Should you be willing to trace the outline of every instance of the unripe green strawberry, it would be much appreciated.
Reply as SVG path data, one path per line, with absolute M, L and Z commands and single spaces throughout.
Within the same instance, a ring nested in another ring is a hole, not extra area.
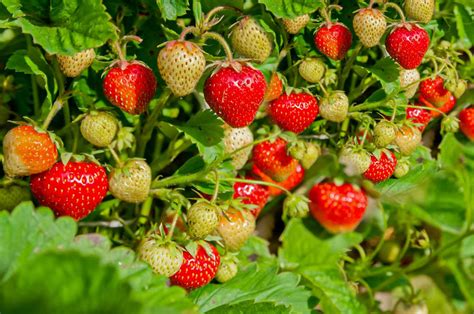
M 341 152 L 339 158 L 339 162 L 345 166 L 344 172 L 349 175 L 359 175 L 365 172 L 369 167 L 371 163 L 371 158 L 367 151 L 361 149 L 350 147 L 344 147 Z
M 399 244 L 395 241 L 388 241 L 383 244 L 381 249 L 378 254 L 379 257 L 382 262 L 387 263 L 393 263 L 397 258 L 400 253 L 401 249 Z
M 115 198 L 131 203 L 142 203 L 148 196 L 151 183 L 151 170 L 148 164 L 143 160 L 131 159 L 123 167 L 114 169 L 111 172 L 109 176 L 109 190 Z
M 309 212 L 309 201 L 306 197 L 301 195 L 292 194 L 286 198 L 283 204 L 283 208 L 284 216 L 294 217 L 295 218 L 299 218 L 306 217 Z
M 238 128 L 233 128 L 226 124 L 224 127 L 224 150 L 227 155 L 237 150 L 240 150 L 232 155 L 232 164 L 236 170 L 240 170 L 247 162 L 249 158 L 250 154 L 252 150 L 252 145 L 250 145 L 253 141 L 253 135 L 251 131 L 248 127 Z M 246 146 L 246 148 L 242 148 Z
M 405 94 L 408 99 L 412 98 L 415 94 L 418 88 L 420 81 L 420 75 L 417 69 L 405 70 L 407 69 L 401 69 L 399 78 L 400 80 L 400 87 L 405 90 Z
M 249 16 L 245 16 L 232 30 L 231 39 L 232 46 L 237 53 L 245 57 L 261 63 L 268 58 L 272 51 L 272 43 L 271 38 L 259 24 L 255 19 Z
M 76 77 L 80 75 L 82 71 L 88 68 L 93 62 L 95 58 L 95 53 L 94 49 L 88 49 L 83 51 L 82 51 L 71 56 L 65 55 L 57 55 L 57 59 L 61 70 L 65 76 L 70 77 Z
M 397 131 L 396 136 L 394 143 L 398 146 L 401 154 L 404 155 L 410 155 L 416 148 L 421 141 L 421 133 L 419 129 L 415 127 L 412 127 L 404 125 Z
M 374 129 L 374 144 L 379 148 L 383 148 L 385 147 L 394 141 L 396 136 L 396 129 L 395 125 L 391 122 L 386 120 L 383 120 L 378 123 L 377 124 Z
M 29 189 L 25 187 L 13 184 L 0 188 L 0 210 L 5 210 L 9 211 L 13 210 L 16 206 L 22 202 L 31 200 L 31 195 Z
M 217 206 L 207 201 L 198 201 L 189 208 L 187 215 L 188 233 L 192 238 L 197 239 L 202 239 L 213 232 L 216 228 L 219 223 L 219 219 L 218 212 L 219 210 Z
M 366 8 L 358 11 L 354 17 L 353 22 L 353 27 L 356 34 L 359 38 L 361 42 L 364 46 L 369 48 L 377 45 L 378 44 L 386 29 L 386 21 L 384 16 L 379 10 L 370 8 Z
M 226 249 L 232 252 L 238 251 L 245 243 L 254 231 L 255 229 L 255 218 L 249 211 L 245 210 L 239 210 L 231 208 L 225 212 L 226 213 L 221 214 L 219 224 L 216 230 L 222 238 L 225 245 Z
M 228 258 L 225 256 L 222 258 L 215 277 L 218 282 L 223 283 L 224 283 L 234 278 L 238 271 L 237 259 L 233 258 Z
M 81 121 L 80 130 L 83 137 L 89 142 L 94 145 L 98 147 L 106 147 L 111 144 L 117 133 L 118 129 L 118 122 L 116 118 L 112 115 L 106 112 L 97 112 L 93 111 L 86 115 L 86 117 Z
M 176 96 L 184 96 L 189 94 L 194 90 L 196 85 L 200 79 L 205 69 L 206 61 L 202 50 L 195 44 L 191 42 L 182 40 L 175 40 L 167 43 L 165 47 L 159 53 L 157 61 L 159 71 L 168 86 Z
M 448 116 L 444 116 L 441 123 L 441 129 L 443 134 L 446 133 L 456 133 L 459 129 L 460 125 L 460 121 L 456 117 Z
M 397 164 L 395 168 L 394 175 L 396 178 L 400 178 L 404 176 L 409 173 L 410 167 L 410 163 L 406 160 L 400 160 Z
M 298 69 L 301 76 L 307 81 L 311 83 L 318 83 L 323 77 L 326 70 L 326 66 L 322 60 L 318 58 L 305 58 L 300 64 Z
M 335 122 L 341 122 L 345 120 L 347 116 L 349 104 L 349 101 L 344 91 L 335 91 L 330 94 L 322 98 L 319 109 L 320 109 L 320 114 L 324 119 Z
M 406 14 L 410 19 L 424 23 L 428 23 L 432 18 L 435 6 L 435 0 L 406 0 L 404 8 Z
M 460 98 L 463 95 L 467 88 L 467 83 L 466 81 L 461 79 L 462 80 L 458 80 L 456 86 L 452 92 L 453 94 L 456 98 Z
M 321 154 L 321 150 L 320 146 L 312 142 L 302 141 L 297 141 L 294 143 L 292 143 L 288 150 L 288 152 L 292 157 L 296 159 L 300 162 L 304 169 L 308 169 L 314 164 Z
M 289 34 L 296 34 L 307 25 L 310 20 L 310 16 L 307 14 L 305 14 L 292 19 L 284 18 L 282 20 L 282 22 L 286 30 Z
M 155 273 L 169 277 L 175 274 L 180 268 L 183 261 L 183 255 L 174 242 L 164 242 L 153 238 L 149 238 L 142 243 L 138 249 L 138 257 L 150 265 Z

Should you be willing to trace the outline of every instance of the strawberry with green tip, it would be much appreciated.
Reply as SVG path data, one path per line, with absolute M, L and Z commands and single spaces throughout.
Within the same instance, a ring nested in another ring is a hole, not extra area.
M 108 185 L 106 172 L 103 167 L 92 162 L 77 162 L 71 161 L 66 164 L 62 162 L 58 162 L 50 169 L 44 172 L 37 174 L 31 176 L 30 185 L 31 191 L 33 195 L 41 205 L 51 208 L 57 216 L 70 216 L 76 220 L 80 220 L 88 215 L 93 211 L 106 195 L 108 189 Z
M 93 111 L 88 113 L 85 117 L 81 122 L 80 129 L 82 136 L 89 142 L 94 145 L 98 147 L 106 147 L 111 144 L 115 137 L 117 133 L 118 129 L 118 121 L 115 117 L 108 113 L 103 111 Z
M 141 203 L 148 197 L 152 178 L 151 169 L 145 160 L 135 159 L 131 159 L 124 165 L 111 171 L 109 177 L 109 190 L 114 197 L 123 201 L 131 203 Z
M 321 100 L 320 105 L 320 113 L 323 118 L 329 121 L 336 122 L 341 122 L 345 120 L 347 116 L 348 112 L 349 102 L 348 98 L 344 91 L 334 91 L 329 94 L 324 96 Z
M 424 23 L 428 23 L 431 19 L 433 15 L 435 7 L 435 0 L 406 0 L 404 8 L 406 15 L 411 19 L 420 22 Z
M 256 225 L 255 222 L 255 217 L 247 210 L 239 210 L 234 208 L 230 208 L 221 214 L 217 228 L 216 227 L 217 232 L 221 237 L 227 250 L 234 252 L 238 251 L 245 243 L 255 230 Z
M 130 114 L 140 114 L 146 111 L 148 104 L 154 96 L 157 88 L 157 84 L 156 79 L 151 69 L 142 63 L 135 61 L 131 62 L 123 61 L 117 61 L 114 65 L 107 73 L 103 81 L 103 92 L 108 101 L 115 106 Z
M 385 120 L 380 120 L 382 121 L 378 122 L 374 128 L 374 132 L 373 139 L 375 145 L 379 148 L 385 148 L 395 140 L 397 131 L 396 127 L 392 122 Z
M 252 174 L 261 179 L 262 181 L 278 185 L 287 190 L 292 190 L 300 184 L 303 180 L 305 171 L 303 167 L 298 163 L 296 167 L 284 181 L 278 182 L 275 181 L 253 164 L 252 170 Z M 277 196 L 282 194 L 283 190 L 273 186 L 269 186 L 268 188 L 270 196 Z
M 303 79 L 304 79 L 308 82 L 313 83 L 318 83 L 323 77 L 326 71 L 326 67 L 324 63 L 321 59 L 317 58 L 304 58 L 301 62 L 298 68 L 299 73 Z
M 138 249 L 138 254 L 139 258 L 149 264 L 152 268 L 154 273 L 169 277 L 175 274 L 180 268 L 183 262 L 183 254 L 174 242 L 168 242 L 151 237 L 144 240 Z
M 277 73 L 273 72 L 271 77 L 270 82 L 267 87 L 264 98 L 264 101 L 269 102 L 275 99 L 276 99 L 282 94 L 283 90 L 283 83 L 281 79 Z
M 286 30 L 289 34 L 295 34 L 299 33 L 302 29 L 306 27 L 306 26 L 310 20 L 310 16 L 307 14 L 303 14 L 305 15 L 298 16 L 294 18 L 284 18 L 283 17 L 282 22 Z
M 231 154 L 232 162 L 233 167 L 234 166 L 235 170 L 239 170 L 244 167 L 248 160 L 252 150 L 252 144 L 254 139 L 251 131 L 248 127 L 238 128 L 233 128 L 228 125 L 224 125 L 224 152 L 227 154 Z
M 55 163 L 58 156 L 58 152 L 55 144 L 49 133 L 37 129 L 33 126 L 29 125 L 19 125 L 8 131 L 3 139 L 4 169 L 5 173 L 9 176 L 27 176 L 43 172 L 51 168 Z
M 317 116 L 319 111 L 318 103 L 315 97 L 308 93 L 297 93 L 293 92 L 289 94 L 284 93 L 277 99 L 271 102 L 268 107 L 268 113 L 275 123 L 283 129 L 289 131 L 296 133 L 300 133 L 310 126 Z
M 420 65 L 429 47 L 430 41 L 428 33 L 425 30 L 414 23 L 401 23 L 396 25 L 389 35 L 386 38 L 385 44 L 388 54 L 405 69 L 415 69 Z
M 334 60 L 340 60 L 344 58 L 347 52 L 351 46 L 352 40 L 352 35 L 350 31 L 344 24 L 340 23 L 323 23 L 319 29 L 316 32 L 314 36 L 314 41 L 317 48 L 321 53 Z
M 72 55 L 56 55 L 60 69 L 63 74 L 68 77 L 76 77 L 78 76 L 93 63 L 96 55 L 94 49 L 90 48 Z
M 375 183 L 381 182 L 386 180 L 390 178 L 393 174 L 395 170 L 397 163 L 397 159 L 393 152 L 389 151 L 381 151 L 380 154 L 371 154 L 371 163 L 368 169 L 364 173 L 364 177 L 369 180 Z
M 461 130 L 467 138 L 468 138 L 472 141 L 474 141 L 474 107 L 470 107 L 464 109 L 459 113 L 460 127 Z
M 368 48 L 376 46 L 378 44 L 386 29 L 387 24 L 384 15 L 378 10 L 370 7 L 359 10 L 355 15 L 353 19 L 353 27 L 356 34 L 359 38 L 361 42 L 364 46 Z
M 200 200 L 194 204 L 188 209 L 187 213 L 187 217 L 188 233 L 192 238 L 197 239 L 203 239 L 214 231 L 219 223 L 219 208 L 214 204 L 210 202 L 204 200 Z
M 5 210 L 10 211 L 14 209 L 18 205 L 22 202 L 31 200 L 31 195 L 29 190 L 27 187 L 15 184 L 11 184 L 0 188 L 0 210 Z
M 228 124 L 235 128 L 239 128 L 247 126 L 252 123 L 265 95 L 266 87 L 266 82 L 262 73 L 258 70 L 244 64 L 234 63 L 229 66 L 221 68 L 206 80 L 204 88 L 204 96 L 206 101 L 212 110 Z
M 416 148 L 420 143 L 422 138 L 421 133 L 419 129 L 415 127 L 411 127 L 407 125 L 403 125 L 397 130 L 395 139 L 394 143 L 398 146 L 400 153 L 407 156 L 411 154 Z
M 279 137 L 273 141 L 268 140 L 254 146 L 252 159 L 255 166 L 256 166 L 268 176 L 278 182 L 285 181 L 296 168 L 298 164 L 298 161 L 289 155 L 286 150 L 287 142 Z
M 189 290 L 201 287 L 207 285 L 215 276 L 220 263 L 220 256 L 217 250 L 213 245 L 206 243 L 207 251 L 200 243 L 194 255 L 194 256 L 185 249 L 182 253 L 183 261 L 178 271 L 170 277 L 171 284 L 179 286 Z
M 325 229 L 332 233 L 338 233 L 351 231 L 355 229 L 362 219 L 368 205 L 368 201 L 364 191 L 348 183 L 340 185 L 328 182 L 326 183 L 320 183 L 313 186 L 309 193 L 309 197 L 311 201 L 310 205 L 310 209 L 313 216 Z
M 260 63 L 264 62 L 270 55 L 273 49 L 272 44 L 271 36 L 267 34 L 261 25 L 257 21 L 257 20 L 249 16 L 245 16 L 233 27 L 231 35 L 231 42 L 232 46 L 237 53 L 242 56 L 256 61 Z
M 206 61 L 203 53 L 200 47 L 191 42 L 182 40 L 174 40 L 167 43 L 164 48 L 160 51 L 157 61 L 158 68 L 160 73 L 167 85 L 176 96 L 184 96 L 189 94 L 194 90 L 196 85 L 199 81 L 205 69 Z

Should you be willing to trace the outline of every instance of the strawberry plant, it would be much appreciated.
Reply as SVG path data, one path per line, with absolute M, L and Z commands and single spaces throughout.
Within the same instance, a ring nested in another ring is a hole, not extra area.
M 273 0 L 226 1 L 206 0 L 55 0 L 0 0 L 0 137 L 2 141 L 0 180 L 0 313 L 472 313 L 474 309 L 474 61 L 474 7 L 470 1 L 426 0 L 307 1 Z

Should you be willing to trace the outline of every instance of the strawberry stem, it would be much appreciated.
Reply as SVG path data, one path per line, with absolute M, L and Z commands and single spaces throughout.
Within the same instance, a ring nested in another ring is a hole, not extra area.
M 208 38 L 213 39 L 219 42 L 219 43 L 223 48 L 225 52 L 227 60 L 229 63 L 233 61 L 233 56 L 230 47 L 224 38 L 220 35 L 216 33 L 212 32 L 206 32 L 202 34 L 203 39 L 204 38 Z
M 219 6 L 214 8 L 206 14 L 203 22 L 203 26 L 205 29 L 209 29 L 210 27 L 216 25 L 211 23 L 210 22 L 212 17 L 217 13 L 224 10 L 233 10 L 240 13 L 242 11 L 237 8 L 230 6 Z
M 238 178 L 221 178 L 221 181 L 234 182 L 238 182 L 245 183 L 262 185 L 277 188 L 281 190 L 287 194 L 289 196 L 293 194 L 288 190 L 280 185 L 274 183 L 258 180 L 254 180 Z
M 384 10 L 386 10 L 388 8 L 392 8 L 396 10 L 400 17 L 402 23 L 406 23 L 406 19 L 404 14 L 401 8 L 396 4 L 391 2 L 387 2 L 384 6 Z
M 189 26 L 185 28 L 184 28 L 180 35 L 179 41 L 184 41 L 187 34 L 191 33 L 195 36 L 199 36 L 201 33 L 200 29 L 195 26 Z
M 214 204 L 217 198 L 219 190 L 219 176 L 218 171 L 214 170 L 215 178 L 215 187 L 214 192 L 212 197 L 211 202 L 212 203 Z
M 63 104 L 62 99 L 59 98 L 54 102 L 52 107 L 42 125 L 42 129 L 45 130 L 47 130 L 49 126 L 53 119 L 59 111 L 63 108 Z
M 166 240 L 170 241 L 172 238 L 174 231 L 175 230 L 178 219 L 181 212 L 181 209 L 178 209 L 175 214 L 173 218 L 172 224 L 166 238 Z
M 318 82 L 320 88 L 323 93 L 324 96 L 327 96 L 328 95 L 327 90 L 326 90 L 321 82 Z
M 125 54 L 124 53 L 124 47 L 121 46 L 119 42 L 120 41 L 115 41 L 113 45 L 115 49 L 116 50 L 120 61 L 125 62 L 126 60 L 125 56 L 127 55 Z
M 110 146 L 109 144 L 108 149 L 116 163 L 119 168 L 122 168 L 123 166 L 123 164 L 118 155 L 113 148 L 111 144 Z
M 391 121 L 392 123 L 395 119 L 396 114 L 397 110 L 397 106 L 398 106 L 397 102 L 394 102 L 393 111 L 391 118 L 390 122 Z

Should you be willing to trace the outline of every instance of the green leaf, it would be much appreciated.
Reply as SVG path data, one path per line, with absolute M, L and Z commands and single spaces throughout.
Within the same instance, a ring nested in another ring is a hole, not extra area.
M 301 270 L 304 279 L 308 280 L 313 288 L 313 291 L 320 300 L 321 306 L 325 313 L 344 314 L 360 314 L 367 313 L 367 309 L 357 300 L 354 290 L 350 288 L 349 284 L 347 283 L 341 270 L 337 266 L 328 264 L 324 266 L 308 266 Z
M 309 291 L 298 285 L 300 280 L 299 276 L 288 272 L 277 274 L 277 266 L 261 268 L 254 264 L 252 264 L 239 272 L 236 277 L 224 284 L 211 284 L 191 292 L 190 296 L 199 307 L 201 312 L 223 313 L 228 310 L 234 311 L 236 305 L 245 302 L 246 305 L 250 301 L 266 309 L 268 305 L 263 305 L 259 303 L 269 303 L 276 307 L 281 311 L 283 305 L 286 309 L 283 313 L 311 313 L 311 308 L 309 302 L 311 295 Z
M 30 50 L 18 50 L 7 60 L 6 69 L 14 70 L 22 73 L 36 75 L 40 86 L 45 90 L 47 96 L 45 100 L 48 109 L 52 104 L 54 95 L 55 95 L 58 89 L 57 83 L 54 79 L 54 74 L 38 48 L 33 48 Z
M 282 245 L 279 251 L 279 257 L 282 264 L 300 268 L 305 266 L 316 265 L 324 265 L 333 263 L 337 263 L 339 259 L 349 248 L 361 242 L 363 238 L 360 234 L 352 232 L 340 234 L 334 236 L 324 233 L 324 237 L 316 235 L 315 231 L 322 228 L 311 218 L 302 220 L 300 219 L 292 219 L 287 225 L 281 237 Z M 309 252 L 317 252 L 317 254 L 309 254 Z M 322 232 L 318 232 L 320 235 Z
M 195 173 L 201 170 L 205 167 L 205 164 L 201 156 L 195 156 L 190 159 L 189 159 L 176 171 L 174 175 L 185 175 Z
M 474 20 L 471 13 L 470 15 L 464 6 L 460 4 L 456 4 L 454 7 L 454 13 L 458 35 L 462 42 L 464 47 L 468 49 L 471 48 L 474 41 Z
M 175 20 L 180 16 L 184 15 L 188 9 L 189 4 L 188 0 L 157 0 L 157 4 L 162 14 L 163 19 L 166 20 Z
M 385 57 L 385 58 L 378 60 L 374 66 L 368 68 L 369 73 L 370 72 L 381 82 L 382 86 L 387 94 L 391 94 L 396 91 L 398 91 L 400 87 L 399 78 L 399 66 L 389 57 Z
M 255 236 L 251 236 L 246 242 L 244 246 L 239 250 L 238 256 L 237 256 L 240 262 L 239 265 L 244 266 L 256 262 L 260 265 L 265 264 L 269 265 L 273 264 L 276 257 L 270 253 L 268 248 L 269 244 L 265 239 Z
M 323 2 L 320 0 L 259 0 L 258 2 L 262 4 L 272 13 L 276 16 L 282 18 L 292 18 L 316 11 L 319 8 L 323 6 Z
M 48 53 L 53 54 L 57 53 L 70 55 L 89 48 L 93 48 L 101 46 L 109 40 L 116 37 L 115 27 L 110 21 L 110 17 L 106 11 L 104 6 L 100 0 L 38 0 L 34 1 L 26 0 L 4 0 L 4 3 L 10 13 L 17 18 L 14 23 L 21 28 L 25 34 L 32 34 L 34 42 L 42 46 Z
M 72 241 L 77 230 L 76 224 L 72 218 L 68 217 L 62 217 L 55 220 L 52 211 L 46 208 L 40 208 L 35 212 L 32 202 L 26 202 L 21 204 L 10 214 L 4 211 L 0 213 L 0 237 L 1 241 L 0 250 L 0 278 L 6 279 L 17 269 L 31 258 L 33 254 L 49 248 L 54 248 L 62 245 L 66 245 Z
M 190 138 L 193 143 L 197 143 L 202 145 L 208 147 L 218 144 L 222 139 L 224 135 L 224 131 L 222 127 L 223 123 L 211 110 L 205 110 L 198 113 L 192 116 L 190 120 L 186 123 L 182 124 L 175 124 L 176 128 L 177 128 L 183 132 Z

